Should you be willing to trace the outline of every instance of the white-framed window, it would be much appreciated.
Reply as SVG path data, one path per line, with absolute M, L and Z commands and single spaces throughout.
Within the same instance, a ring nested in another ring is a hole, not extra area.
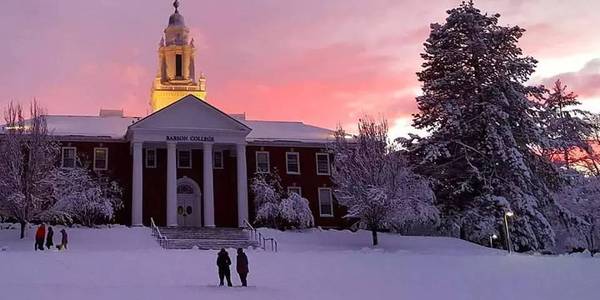
M 256 154 L 256 172 L 259 173 L 270 173 L 270 169 L 269 152 L 265 151 L 257 151 Z
M 287 191 L 288 195 L 292 195 L 290 194 L 295 193 L 299 195 L 300 196 L 302 196 L 301 187 L 297 186 L 289 186 L 288 188 L 287 186 Z
M 319 211 L 321 217 L 333 217 L 333 204 L 332 193 L 331 188 L 318 188 Z
M 327 153 L 316 153 L 316 161 L 317 175 L 330 175 L 330 167 L 329 154 Z
M 177 153 L 177 162 L 178 168 L 185 169 L 193 168 L 192 167 L 192 158 L 191 154 L 192 154 L 191 150 L 178 150 Z
M 213 168 L 216 169 L 224 169 L 224 160 L 223 151 L 214 151 L 213 154 Z
M 94 156 L 93 169 L 96 170 L 107 170 L 108 168 L 108 148 L 102 147 L 97 147 L 95 148 L 94 149 Z
M 287 174 L 300 174 L 300 160 L 299 153 L 297 152 L 286 152 L 286 168 Z
M 145 149 L 146 155 L 145 160 L 145 164 L 146 168 L 156 168 L 157 166 L 157 150 L 153 148 L 147 148 L 149 149 Z
M 61 167 L 68 168 L 72 168 L 76 167 L 76 148 L 74 147 L 62 147 L 61 150 Z

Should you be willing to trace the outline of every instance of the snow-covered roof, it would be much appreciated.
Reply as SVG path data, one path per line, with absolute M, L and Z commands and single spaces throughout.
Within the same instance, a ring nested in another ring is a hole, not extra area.
M 104 116 L 79 116 L 57 115 L 48 115 L 46 118 L 48 128 L 54 136 L 58 136 L 76 138 L 100 138 L 121 139 L 125 137 L 128 127 L 142 118 L 136 117 Z M 331 130 L 305 124 L 301 122 L 277 121 L 247 120 L 242 116 L 238 115 L 230 115 L 253 130 L 250 133 L 247 137 L 248 142 L 275 142 L 324 143 L 330 141 L 333 136 L 333 131 Z
M 79 137 L 90 137 L 103 138 L 120 139 L 124 137 L 128 127 L 140 119 L 137 117 L 131 117 L 109 116 L 105 117 L 95 116 L 76 116 L 54 115 L 47 115 L 46 120 L 48 129 L 54 136 Z
M 253 129 L 247 137 L 248 142 L 291 142 L 314 143 L 323 143 L 329 141 L 333 138 L 333 131 L 315 126 L 305 124 L 301 122 L 271 121 L 247 120 L 241 120 L 241 122 Z

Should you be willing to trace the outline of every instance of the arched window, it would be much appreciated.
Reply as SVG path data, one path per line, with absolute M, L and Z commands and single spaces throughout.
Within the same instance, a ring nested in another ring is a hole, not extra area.
M 176 73 L 175 75 L 177 79 L 179 79 L 183 76 L 182 65 L 183 67 L 182 59 L 182 55 L 180 54 L 176 54 Z
M 194 194 L 194 190 L 192 186 L 187 184 L 179 184 L 177 188 L 177 193 L 180 194 Z

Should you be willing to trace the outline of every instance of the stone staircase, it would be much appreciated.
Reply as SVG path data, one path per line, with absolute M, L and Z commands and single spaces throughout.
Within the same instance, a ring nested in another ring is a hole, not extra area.
M 216 250 L 223 248 L 240 248 L 259 247 L 259 242 L 250 239 L 250 232 L 239 228 L 218 228 L 196 227 L 160 227 L 160 232 L 165 239 L 159 242 L 163 248 L 170 249 L 191 249 L 195 247 L 207 250 L 211 249 Z

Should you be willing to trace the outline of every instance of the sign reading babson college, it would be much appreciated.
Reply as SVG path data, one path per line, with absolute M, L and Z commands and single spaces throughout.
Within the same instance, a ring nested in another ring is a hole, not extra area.
M 166 136 L 166 141 L 189 142 L 214 142 L 214 137 L 212 136 L 192 136 L 178 135 L 176 136 Z

